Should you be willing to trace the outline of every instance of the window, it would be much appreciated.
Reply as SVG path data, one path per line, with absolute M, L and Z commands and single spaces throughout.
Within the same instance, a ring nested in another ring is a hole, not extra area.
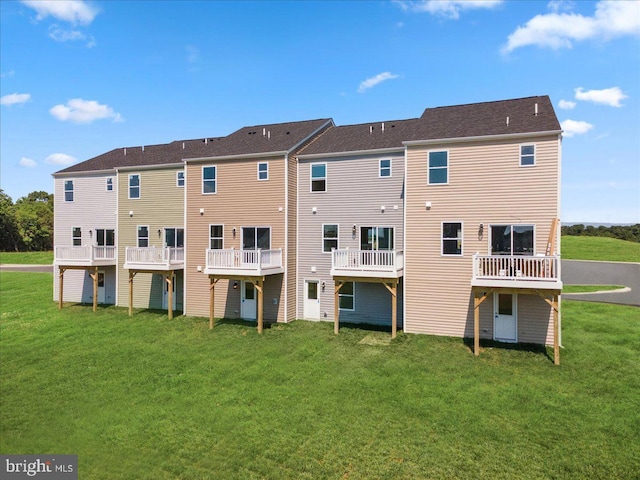
M 265 163 L 258 163 L 257 168 L 257 177 L 259 181 L 262 180 L 268 180 L 269 176 L 268 171 L 268 163 L 264 162 Z
M 74 200 L 74 185 L 73 180 L 68 180 L 64 182 L 64 196 L 65 202 L 73 202 Z
M 355 287 L 354 282 L 345 282 L 339 291 L 339 310 L 346 310 L 355 311 Z
M 174 248 L 180 248 L 184 247 L 184 228 L 165 228 L 165 239 L 164 246 Z
M 180 171 L 176 172 L 176 186 L 179 187 L 184 187 L 185 183 L 185 172 L 183 171 Z
M 379 177 L 391 177 L 391 159 L 381 159 L 379 162 Z
M 106 180 L 106 191 L 113 191 L 113 179 L 112 177 L 108 177 Z
M 320 164 L 311 164 L 311 192 L 326 192 L 326 182 L 327 178 L 326 173 L 326 169 L 327 167 L 325 163 Z
M 491 225 L 491 251 L 492 255 L 534 255 L 534 225 Z
M 140 174 L 132 174 L 128 176 L 129 192 L 129 199 L 136 199 L 140 198 L 141 194 L 140 181 Z
M 150 246 L 149 245 L 149 233 L 148 226 L 138 226 L 137 229 L 137 246 L 142 248 Z
M 79 227 L 73 227 L 72 232 L 72 245 L 75 246 L 80 246 L 82 245 L 81 232 L 81 228 Z
M 460 222 L 442 223 L 442 255 L 462 255 L 462 223 Z
M 255 250 L 257 249 L 270 250 L 270 227 L 242 227 L 242 250 Z
M 216 192 L 217 170 L 216 166 L 207 166 L 202 168 L 203 176 L 202 175 L 203 180 L 202 193 L 205 194 L 215 194 Z
M 96 246 L 115 246 L 115 231 L 112 229 L 96 229 Z
M 520 145 L 520 166 L 535 166 L 535 145 Z
M 323 225 L 323 252 L 330 252 L 334 249 L 338 249 L 338 225 Z
M 436 151 L 434 152 L 429 152 L 428 175 L 428 184 L 448 184 L 448 151 Z
M 223 225 L 210 225 L 210 249 L 224 249 L 223 242 Z
M 393 227 L 361 227 L 360 236 L 361 250 L 394 250 L 394 231 Z

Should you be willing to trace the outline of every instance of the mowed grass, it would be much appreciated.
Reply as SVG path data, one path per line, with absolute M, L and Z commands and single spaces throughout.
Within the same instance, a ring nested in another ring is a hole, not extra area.
M 562 236 L 561 241 L 561 253 L 562 259 L 581 260 L 611 261 L 632 262 L 640 262 L 640 243 L 604 237 L 574 236 Z
M 332 324 L 298 321 L 265 329 L 261 336 L 251 324 L 223 323 L 210 332 L 207 320 L 180 317 L 171 321 L 163 313 L 139 311 L 130 319 L 124 309 L 67 305 L 60 312 L 51 298 L 51 274 L 0 273 L 1 337 L 1 374 L 0 449 L 2 453 L 78 453 L 81 479 L 458 479 L 564 479 L 568 478 L 611 479 L 637 478 L 640 467 L 640 318 L 637 308 L 563 301 L 563 345 L 560 366 L 553 366 L 550 349 L 485 348 L 477 359 L 461 339 L 402 334 L 388 346 L 360 345 L 366 335 L 389 335 L 358 328 L 341 328 L 340 335 L 334 337 Z
M 46 252 L 0 252 L 0 264 L 24 264 L 47 265 L 51 265 L 53 262 L 53 251 L 48 251 Z
M 562 291 L 564 293 L 588 293 L 595 292 L 616 290 L 624 288 L 623 286 L 611 285 L 564 285 Z

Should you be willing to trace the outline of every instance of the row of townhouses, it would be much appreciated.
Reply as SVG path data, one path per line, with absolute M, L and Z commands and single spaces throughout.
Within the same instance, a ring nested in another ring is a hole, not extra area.
M 328 119 L 244 127 L 225 137 L 177 141 L 161 145 L 119 148 L 55 173 L 55 255 L 54 298 L 62 308 L 63 302 L 113 304 L 130 308 L 167 309 L 170 319 L 176 310 L 188 316 L 209 317 L 212 328 L 216 318 L 256 320 L 260 332 L 264 321 L 288 322 L 299 319 L 334 322 L 336 334 L 341 322 L 385 325 L 406 332 L 474 338 L 474 352 L 478 355 L 480 339 L 553 345 L 555 362 L 559 362 L 560 329 L 559 300 L 561 289 L 558 223 L 560 188 L 561 129 L 548 96 L 425 109 L 420 118 L 341 126 Z

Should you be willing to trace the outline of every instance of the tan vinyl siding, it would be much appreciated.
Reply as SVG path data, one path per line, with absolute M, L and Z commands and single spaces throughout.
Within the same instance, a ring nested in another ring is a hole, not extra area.
M 465 144 L 414 146 L 407 148 L 407 191 L 405 293 L 405 332 L 458 336 L 471 336 L 473 331 L 473 301 L 471 292 L 472 260 L 473 253 L 489 254 L 490 249 L 491 224 L 510 224 L 535 225 L 535 253 L 544 254 L 552 220 L 558 215 L 559 182 L 558 173 L 559 152 L 557 136 L 504 142 L 477 142 Z M 546 334 L 545 343 L 552 343 L 551 329 L 547 325 L 551 314 L 550 309 L 542 299 L 519 295 L 519 341 L 540 341 L 543 330 Z M 441 255 L 441 222 L 463 222 L 463 257 L 454 257 Z M 449 185 L 427 185 L 428 151 L 448 150 Z M 481 337 L 492 338 L 492 302 L 490 297 L 482 306 Z M 519 145 L 536 144 L 536 165 L 532 167 L 520 167 Z M 482 237 L 479 232 L 480 223 L 484 226 Z M 431 202 L 431 209 L 427 211 L 426 202 Z
M 123 268 L 126 257 L 126 247 L 137 247 L 137 226 L 149 226 L 149 246 L 163 247 L 164 241 L 164 227 L 184 228 L 184 187 L 176 187 L 176 173 L 182 167 L 161 168 L 157 169 L 145 169 L 134 171 L 121 171 L 118 175 L 119 220 L 118 227 L 118 247 L 119 283 L 118 306 L 128 306 L 128 279 L 129 271 Z M 139 273 L 134 277 L 134 308 L 162 308 L 163 279 L 161 274 Z M 128 180 L 130 174 L 140 174 L 140 199 L 129 199 Z M 182 296 L 181 279 L 176 286 L 177 308 L 182 309 Z M 128 215 L 133 211 L 133 216 Z
M 198 265 L 204 270 L 206 263 L 206 251 L 209 247 L 209 225 L 224 225 L 224 248 L 242 249 L 241 227 L 271 227 L 271 249 L 285 248 L 285 176 L 284 157 L 256 157 L 252 159 L 188 163 L 186 168 L 187 208 L 187 252 L 186 265 L 186 315 L 209 317 L 209 277 L 197 270 Z M 264 319 L 282 322 L 286 320 L 284 301 L 284 283 L 282 274 L 267 276 L 265 280 Z M 233 282 L 223 279 L 215 285 L 215 317 L 240 318 L 240 283 L 237 290 L 232 289 Z M 202 167 L 217 166 L 216 176 L 217 182 L 215 194 L 202 194 Z M 259 162 L 269 162 L 269 181 L 257 181 L 257 166 Z M 232 233 L 233 227 L 237 228 L 235 238 Z M 201 216 L 200 209 L 205 209 Z

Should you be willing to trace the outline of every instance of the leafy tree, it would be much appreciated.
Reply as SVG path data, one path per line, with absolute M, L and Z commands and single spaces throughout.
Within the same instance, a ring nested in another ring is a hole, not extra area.
M 19 199 L 15 205 L 15 213 L 17 228 L 24 251 L 34 251 L 51 250 L 53 246 L 53 195 L 43 191 L 35 191 Z
M 0 189 L 0 251 L 18 251 L 20 244 L 15 215 L 15 207 L 10 196 Z

